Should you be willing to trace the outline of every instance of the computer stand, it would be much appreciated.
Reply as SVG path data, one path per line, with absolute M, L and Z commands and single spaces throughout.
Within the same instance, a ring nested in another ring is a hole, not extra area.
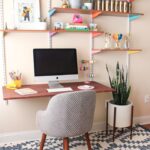
M 49 88 L 63 88 L 65 86 L 63 86 L 57 81 L 49 81 L 48 84 Z

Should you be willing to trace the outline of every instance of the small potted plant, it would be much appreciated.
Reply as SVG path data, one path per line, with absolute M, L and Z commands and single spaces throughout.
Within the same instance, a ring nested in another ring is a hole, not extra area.
M 132 104 L 128 99 L 130 94 L 131 88 L 132 87 L 128 85 L 128 74 L 126 73 L 125 72 L 123 67 L 123 65 L 121 69 L 118 61 L 116 65 L 116 72 L 114 77 L 112 78 L 111 78 L 108 66 L 106 64 L 106 69 L 109 77 L 110 87 L 116 90 L 112 92 L 113 99 L 108 102 L 108 124 L 112 126 L 114 126 L 114 108 L 116 108 L 115 125 L 115 127 L 119 127 L 122 128 L 131 126 L 131 120 L 132 114 L 133 116 L 131 109 L 132 111 Z

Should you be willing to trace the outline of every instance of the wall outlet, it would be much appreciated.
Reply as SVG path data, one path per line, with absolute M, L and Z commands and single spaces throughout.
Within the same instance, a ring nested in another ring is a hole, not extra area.
M 145 95 L 144 102 L 146 103 L 150 103 L 150 95 L 146 94 L 148 95 Z

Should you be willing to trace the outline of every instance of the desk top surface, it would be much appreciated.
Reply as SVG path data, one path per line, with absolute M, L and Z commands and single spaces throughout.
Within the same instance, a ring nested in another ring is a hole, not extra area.
M 8 89 L 5 87 L 3 87 L 3 99 L 6 100 L 23 99 L 37 98 L 42 97 L 50 97 L 60 93 L 64 93 L 62 92 L 53 92 L 51 93 L 47 92 L 48 86 L 48 84 L 33 84 L 29 85 L 23 85 L 22 88 L 30 88 L 38 92 L 36 94 L 22 95 L 17 94 L 14 90 Z M 111 88 L 94 81 L 91 81 L 91 82 L 87 84 L 83 82 L 79 82 L 65 83 L 60 83 L 65 87 L 70 87 L 74 90 L 72 91 L 80 91 L 80 89 L 78 89 L 78 86 L 83 85 L 87 85 L 94 86 L 94 87 L 93 91 L 94 89 L 97 93 L 106 92 L 110 92 L 115 91 Z

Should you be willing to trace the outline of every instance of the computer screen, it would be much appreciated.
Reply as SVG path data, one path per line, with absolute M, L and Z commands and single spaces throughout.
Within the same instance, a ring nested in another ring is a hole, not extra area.
M 41 49 L 33 49 L 34 70 L 34 75 L 36 79 L 36 81 L 46 82 L 50 81 L 69 80 L 73 80 L 78 79 L 78 75 L 77 58 L 76 49 L 72 48 L 49 48 L 47 49 L 43 48 Z

